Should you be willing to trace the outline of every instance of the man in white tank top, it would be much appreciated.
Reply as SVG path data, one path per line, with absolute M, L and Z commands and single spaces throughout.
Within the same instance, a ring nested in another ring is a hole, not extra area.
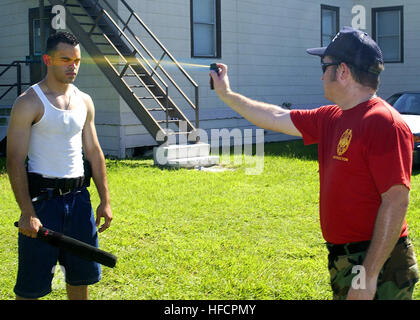
M 75 229 L 73 236 L 82 239 L 86 237 L 97 243 L 96 227 L 104 220 L 98 231 L 102 232 L 109 227 L 112 219 L 104 155 L 99 144 L 94 123 L 94 105 L 89 95 L 78 90 L 73 84 L 79 69 L 81 58 L 79 42 L 71 33 L 61 32 L 50 37 L 47 42 L 47 53 L 43 56 L 47 69 L 47 75 L 42 81 L 27 90 L 17 98 L 12 110 L 8 131 L 7 158 L 7 167 L 11 185 L 21 212 L 19 223 L 19 247 L 19 255 L 26 250 L 37 250 L 40 245 L 35 238 L 40 227 L 62 228 L 61 232 L 65 233 L 72 228 Z M 42 201 L 36 201 L 31 196 L 29 190 L 28 175 L 35 175 L 43 181 L 60 181 L 69 182 L 79 181 L 84 174 L 82 148 L 85 157 L 91 164 L 93 177 L 100 199 L 100 203 L 96 211 L 96 221 L 93 216 L 87 187 L 76 186 L 64 195 L 60 194 Z M 50 292 L 51 277 L 46 270 L 46 280 L 38 280 L 42 273 L 38 268 L 44 267 L 36 264 L 44 257 L 30 260 L 27 255 L 19 256 L 18 280 L 15 288 L 16 298 L 38 298 Z M 86 274 L 76 272 L 70 262 L 66 270 L 67 293 L 69 299 L 88 299 L 88 285 L 99 281 L 101 275 L 99 265 L 86 266 Z M 76 227 L 66 224 L 69 216 L 77 220 L 81 225 Z M 83 261 L 72 262 L 80 268 Z M 27 172 L 25 166 L 25 159 L 29 157 Z M 46 259 L 50 259 L 51 253 L 44 253 Z M 57 260 L 50 262 L 55 266 Z M 93 221 L 93 228 L 88 224 Z

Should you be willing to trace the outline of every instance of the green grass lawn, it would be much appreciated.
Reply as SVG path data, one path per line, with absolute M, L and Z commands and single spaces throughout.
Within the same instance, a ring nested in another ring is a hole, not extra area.
M 327 266 L 327 253 L 320 231 L 318 213 L 318 166 L 315 146 L 303 147 L 301 140 L 288 142 L 265 144 L 264 171 L 259 175 L 245 175 L 246 164 L 233 166 L 234 170 L 215 172 L 182 169 L 178 170 L 167 170 L 154 167 L 152 159 L 120 160 L 107 160 L 107 166 L 114 218 L 111 228 L 100 235 L 100 247 L 118 256 L 117 266 L 113 269 L 103 267 L 103 281 L 90 287 L 90 299 L 331 299 Z M 12 299 L 17 267 L 17 232 L 13 224 L 20 215 L 11 190 L 2 160 L 0 168 L 0 293 L 0 299 Z M 419 203 L 420 175 L 415 170 L 412 182 L 411 202 L 407 218 L 410 227 L 412 239 L 420 256 L 420 234 Z M 66 299 L 64 286 L 57 285 L 53 293 L 42 299 Z M 94 187 L 90 187 L 94 207 L 98 206 L 98 196 Z M 418 285 L 414 294 L 415 299 L 420 299 L 420 290 Z

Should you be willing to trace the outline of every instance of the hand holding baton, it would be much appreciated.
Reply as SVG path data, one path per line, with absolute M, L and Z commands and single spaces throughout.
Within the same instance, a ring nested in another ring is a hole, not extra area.
M 117 257 L 112 254 L 80 241 L 62 234 L 58 232 L 53 231 L 44 227 L 40 227 L 37 234 L 37 238 L 53 246 L 60 248 L 69 252 L 75 255 L 88 260 L 97 262 L 101 264 L 112 268 L 116 266 Z M 18 221 L 13 224 L 18 228 Z

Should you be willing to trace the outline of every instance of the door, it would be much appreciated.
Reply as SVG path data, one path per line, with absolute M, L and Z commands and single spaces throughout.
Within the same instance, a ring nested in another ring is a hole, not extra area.
M 30 80 L 31 84 L 37 83 L 44 78 L 45 74 L 42 74 L 42 63 L 43 65 L 42 57 L 43 53 L 41 47 L 41 34 L 39 8 L 29 8 L 29 55 L 28 57 L 30 62 Z M 46 41 L 49 36 L 57 31 L 51 27 L 51 22 L 53 17 L 51 5 L 44 8 L 44 17 L 43 22 L 44 26 L 45 40 Z M 45 49 L 46 42 L 44 46 Z

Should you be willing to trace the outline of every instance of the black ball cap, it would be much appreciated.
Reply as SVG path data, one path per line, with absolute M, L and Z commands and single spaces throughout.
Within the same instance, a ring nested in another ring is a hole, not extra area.
M 378 62 L 383 64 L 383 58 L 382 51 L 374 40 L 365 32 L 349 27 L 343 27 L 328 46 L 324 47 L 307 49 L 307 53 L 321 57 L 330 56 L 336 57 L 341 61 L 352 65 L 361 70 L 379 75 L 380 71 L 375 67 Z

